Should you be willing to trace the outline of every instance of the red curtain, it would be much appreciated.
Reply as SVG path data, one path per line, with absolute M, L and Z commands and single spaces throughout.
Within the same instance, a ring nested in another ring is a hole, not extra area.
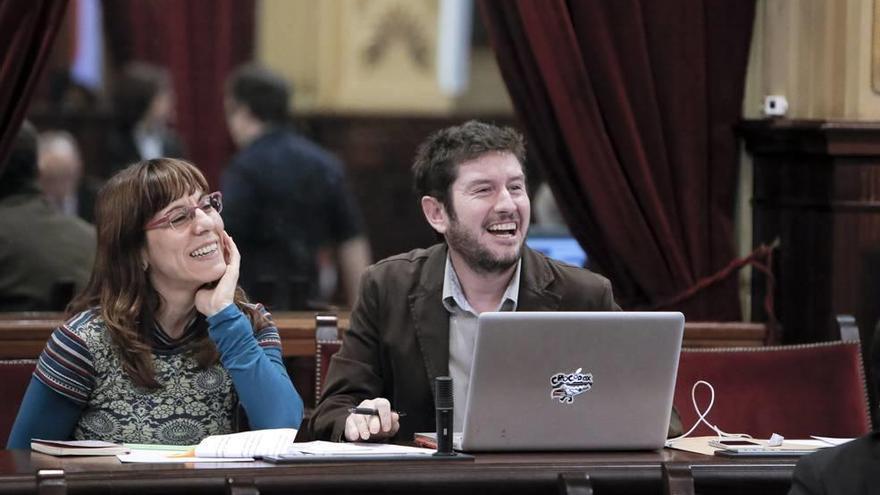
M 739 120 L 754 10 L 754 0 L 576 0 L 481 0 L 480 6 L 505 82 L 530 142 L 531 151 L 543 169 L 573 233 L 588 252 L 597 269 L 611 277 L 618 300 L 625 308 L 654 307 L 694 287 L 700 280 L 720 270 L 734 258 L 733 229 L 734 198 L 737 175 L 737 146 L 732 125 Z M 730 277 L 673 306 L 691 319 L 736 320 L 740 317 L 736 278 Z
M 67 0 L 0 0 L 0 47 L 3 47 L 3 53 L 0 57 L 0 164 L 4 163 L 8 149 L 25 116 L 31 96 L 48 58 L 49 53 L 67 7 Z
M 234 67 L 251 59 L 253 50 L 255 0 L 129 0 L 125 2 L 104 1 L 106 27 L 114 61 L 118 66 L 132 60 L 148 61 L 168 68 L 172 75 L 175 90 L 177 127 L 184 140 L 189 158 L 201 168 L 213 186 L 218 186 L 220 173 L 235 151 L 226 128 L 223 107 L 223 86 L 225 79 Z

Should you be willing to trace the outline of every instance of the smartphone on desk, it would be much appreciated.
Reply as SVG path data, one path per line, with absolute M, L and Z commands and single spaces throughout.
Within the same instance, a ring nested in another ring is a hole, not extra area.
M 798 457 L 816 452 L 813 450 L 796 450 L 788 449 L 782 450 L 770 447 L 760 450 L 740 451 L 717 449 L 714 454 L 715 456 L 735 458 L 752 457 Z
M 765 446 L 753 440 L 742 438 L 730 438 L 726 439 L 715 439 L 708 442 L 709 446 L 719 449 L 734 451 L 754 449 L 757 448 L 764 448 Z
M 759 456 L 802 456 L 814 452 L 814 449 L 800 449 L 788 447 L 771 447 L 753 440 L 739 438 L 735 439 L 722 439 L 709 441 L 709 446 L 721 449 L 716 451 L 714 455 L 728 457 Z

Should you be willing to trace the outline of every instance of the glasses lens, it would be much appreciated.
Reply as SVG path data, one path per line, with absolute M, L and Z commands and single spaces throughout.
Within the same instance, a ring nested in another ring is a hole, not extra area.
M 173 211 L 168 215 L 168 219 L 169 223 L 172 228 L 177 229 L 185 226 L 192 217 L 192 210 L 188 208 L 180 208 Z
M 222 196 L 218 193 L 213 193 L 208 196 L 209 203 L 211 207 L 219 213 L 222 211 Z

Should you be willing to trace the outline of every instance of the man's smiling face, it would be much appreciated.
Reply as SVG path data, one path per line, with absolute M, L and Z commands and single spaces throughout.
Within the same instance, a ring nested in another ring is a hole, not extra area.
M 446 215 L 446 225 L 437 230 L 445 236 L 450 249 L 456 252 L 473 270 L 484 273 L 501 272 L 513 266 L 519 260 L 530 220 L 530 201 L 527 194 L 525 177 L 522 166 L 513 154 L 505 152 L 491 152 L 457 165 L 457 176 L 450 189 L 449 202 L 450 208 Z

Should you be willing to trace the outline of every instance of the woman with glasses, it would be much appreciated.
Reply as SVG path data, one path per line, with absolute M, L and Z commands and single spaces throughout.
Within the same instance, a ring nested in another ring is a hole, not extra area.
M 234 242 L 224 231 L 221 193 L 208 193 L 206 179 L 194 165 L 181 160 L 162 158 L 136 163 L 112 177 L 98 195 L 96 222 L 98 241 L 96 260 L 88 286 L 69 306 L 70 320 L 55 330 L 40 358 L 11 432 L 7 448 L 29 448 L 30 439 L 92 439 L 126 443 L 195 444 L 208 435 L 233 432 L 238 403 L 242 405 L 252 429 L 298 427 L 302 417 L 303 405 L 283 365 L 279 333 L 263 306 L 250 304 L 238 284 L 240 257 Z

